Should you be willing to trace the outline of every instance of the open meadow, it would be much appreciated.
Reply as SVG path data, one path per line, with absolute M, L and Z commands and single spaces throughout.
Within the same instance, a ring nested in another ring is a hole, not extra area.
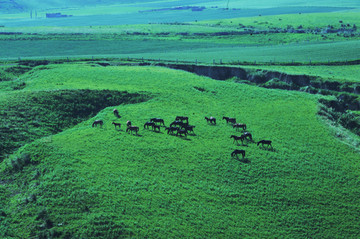
M 338 141 L 317 115 L 318 107 L 318 97 L 303 93 L 264 89 L 230 82 L 221 82 L 180 71 L 157 67 L 103 67 L 90 64 L 62 64 L 36 68 L 22 76 L 27 87 L 15 93 L 42 92 L 54 92 L 64 90 L 110 90 L 148 95 L 150 99 L 137 104 L 116 105 L 106 108 L 93 117 L 59 134 L 36 140 L 2 163 L 2 195 L 9 195 L 14 188 L 18 193 L 10 197 L 3 196 L 7 206 L 2 209 L 1 232 L 3 237 L 28 237 L 47 235 L 86 237 L 93 235 L 110 238 L 119 236 L 150 237 L 262 237 L 276 236 L 305 237 L 353 236 L 357 234 L 360 226 L 357 222 L 359 201 L 358 162 L 358 152 Z M 159 133 L 143 128 L 144 123 L 155 116 L 163 118 L 167 127 L 178 115 L 189 116 L 189 123 L 196 126 L 194 133 L 183 137 L 170 135 L 162 127 Z M 234 143 L 230 136 L 242 134 L 224 121 L 223 116 L 236 117 L 237 121 L 247 124 L 247 130 L 252 133 L 254 142 Z M 141 128 L 137 135 L 125 132 L 125 124 L 128 119 Z M 244 149 L 246 153 L 245 159 L 231 157 L 230 153 L 236 149 Z M 273 149 L 255 145 L 261 139 L 272 139 Z M 217 125 L 212 125 L 205 121 L 204 116 L 217 117 Z M 93 120 L 104 120 L 104 126 L 91 127 Z M 113 113 L 114 107 L 120 112 L 121 118 L 116 118 Z M 113 121 L 121 123 L 122 128 L 114 128 Z M 28 156 L 28 163 L 22 160 Z
M 55 3 L 13 0 L 5 3 L 9 6 L 14 3 L 18 8 L 9 10 L 0 4 L 0 50 L 0 238 L 333 238 L 360 238 L 360 85 L 359 70 L 360 54 L 359 3 L 349 0 L 291 1 L 237 1 L 185 0 L 180 7 L 177 1 L 125 1 L 121 4 L 94 5 L 99 1 L 90 1 L 82 8 L 82 1 L 58 1 L 58 8 L 50 8 Z M 46 19 L 45 13 L 60 11 L 73 17 Z M 179 115 L 189 118 L 175 122 Z M 225 117 L 236 118 L 228 122 Z

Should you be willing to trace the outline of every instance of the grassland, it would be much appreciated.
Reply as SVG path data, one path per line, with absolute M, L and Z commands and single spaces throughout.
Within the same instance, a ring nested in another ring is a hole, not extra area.
M 340 82 L 350 82 L 359 83 L 360 81 L 358 74 L 360 67 L 359 65 L 340 65 L 342 66 L 331 65 L 325 66 L 327 65 L 317 66 L 306 65 L 290 66 L 279 66 L 272 65 L 274 66 L 246 66 L 247 68 L 260 69 L 275 71 L 296 75 L 303 74 L 311 76 L 319 77 L 325 80 Z
M 209 63 L 215 62 L 219 63 L 246 62 L 267 63 L 271 62 L 284 63 L 295 62 L 299 63 L 345 61 L 356 60 L 360 58 L 359 52 L 359 31 L 356 26 L 360 25 L 356 10 L 342 12 L 330 13 L 318 13 L 247 17 L 222 20 L 202 21 L 187 23 L 145 24 L 110 26 L 43 27 L 1 27 L 0 42 L 0 58 L 5 59 L 40 57 L 92 57 L 127 57 L 153 59 L 174 60 Z
M 27 86 L 17 93 L 25 93 L 60 90 L 111 90 L 152 95 L 152 99 L 142 103 L 115 106 L 123 117 L 116 119 L 112 113 L 113 107 L 107 107 L 94 117 L 56 135 L 41 139 L 25 146 L 9 159 L 1 163 L 1 196 L 4 203 L 0 209 L 0 232 L 2 237 L 83 237 L 104 237 L 108 238 L 131 237 L 169 238 L 180 237 L 204 238 L 273 237 L 324 237 L 347 238 L 359 236 L 359 155 L 355 149 L 341 143 L 317 115 L 319 96 L 296 92 L 263 89 L 228 81 L 220 82 L 188 73 L 159 67 L 102 67 L 86 63 L 40 66 L 19 77 Z M 183 138 L 142 129 L 142 125 L 152 117 L 163 117 L 167 126 L 177 115 L 188 115 L 191 123 L 196 125 L 195 134 Z M 261 149 L 253 142 L 246 142 L 246 146 L 233 144 L 230 135 L 239 134 L 222 120 L 222 116 L 236 117 L 238 121 L 246 123 L 255 140 L 269 139 L 273 141 L 274 150 Z M 139 136 L 128 134 L 123 129 L 115 130 L 111 121 L 124 123 L 128 120 L 141 127 Z M 230 154 L 235 148 L 247 150 L 245 160 L 231 158 Z M 215 116 L 218 120 L 217 126 L 206 124 L 203 116 Z M 91 128 L 94 119 L 102 119 L 105 123 L 103 127 Z M 15 164 L 23 164 L 22 170 L 16 169 Z
M 359 111 L 335 110 L 338 103 L 358 100 L 356 93 L 338 93 L 337 97 L 263 88 L 239 83 L 246 79 L 213 80 L 186 72 L 148 65 L 170 61 L 182 63 L 243 67 L 263 75 L 263 70 L 313 76 L 322 81 L 336 81 L 353 88 L 358 87 L 358 65 L 348 65 L 348 61 L 360 59 L 360 43 L 358 9 L 332 13 L 318 13 L 360 6 L 352 1 L 316 1 L 317 7 L 310 1 L 293 2 L 293 7 L 286 0 L 276 1 L 283 7 L 275 8 L 272 1 L 256 0 L 246 4 L 255 8 L 261 5 L 269 9 L 222 9 L 225 2 L 198 1 L 209 9 L 200 13 L 169 11 L 138 12 L 164 7 L 164 1 L 147 4 L 133 4 L 61 10 L 62 14 L 74 14 L 73 19 L 41 19 L 45 12 L 39 11 L 38 19 L 28 20 L 28 13 L 1 16 L 0 25 L 0 189 L 0 238 L 285 238 L 358 238 L 360 229 L 359 137 L 340 126 L 350 125 L 359 132 Z M 142 127 L 152 117 L 162 117 L 167 127 L 178 115 L 189 116 L 190 124 L 195 125 L 195 132 L 184 137 L 169 135 L 162 127 L 159 133 Z M 238 122 L 246 123 L 255 140 L 234 144 L 230 136 L 240 134 L 222 120 L 223 116 L 236 117 Z M 127 120 L 140 127 L 139 135 L 127 133 L 125 126 Z M 259 147 L 255 143 L 262 139 L 272 140 L 273 148 Z M 245 149 L 245 159 L 229 156 L 234 149 Z M 211 125 L 205 121 L 204 116 L 217 117 L 217 125 Z M 263 85 L 292 85 L 272 79 Z M 243 3 L 230 1 L 230 8 L 243 8 Z M 92 127 L 93 120 L 104 120 L 104 126 Z M 113 108 L 119 109 L 121 117 L 114 117 Z M 12 61 L 18 59 L 39 59 L 43 61 Z M 113 122 L 122 123 L 122 128 L 114 128 Z M 114 58 L 137 58 L 126 61 Z M 104 10 L 112 14 L 99 16 Z M 169 8 L 177 2 L 167 2 Z M 193 1 L 181 1 L 190 5 Z

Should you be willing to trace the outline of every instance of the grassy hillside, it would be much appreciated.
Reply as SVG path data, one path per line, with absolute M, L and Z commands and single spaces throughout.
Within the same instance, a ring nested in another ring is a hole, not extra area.
M 302 74 L 318 77 L 327 80 L 341 82 L 351 82 L 358 83 L 360 82 L 360 78 L 358 74 L 360 67 L 359 65 L 344 65 L 338 66 L 334 65 L 330 66 L 323 65 L 323 66 L 300 65 L 296 66 L 253 66 L 255 67 L 248 66 L 246 67 L 257 69 L 262 69 L 266 70 L 284 72 L 284 73 L 297 75 Z
M 121 237 L 158 238 L 191 237 L 200 238 L 279 237 L 325 237 L 346 238 L 359 236 L 359 156 L 355 150 L 341 143 L 317 115 L 319 97 L 302 93 L 263 89 L 231 82 L 221 82 L 184 72 L 157 67 L 103 67 L 85 64 L 50 65 L 45 68 L 37 68 L 20 77 L 27 84 L 20 92 L 26 93 L 59 90 L 112 90 L 146 94 L 154 96 L 151 100 L 141 103 L 116 106 L 122 116 L 119 120 L 112 114 L 113 107 L 106 108 L 94 117 L 56 135 L 38 140 L 20 149 L 17 154 L 1 163 L 0 194 L 4 203 L 0 208 L 0 237 L 64 237 L 83 238 L 96 237 L 117 238 Z M 182 137 L 168 135 L 162 128 L 159 134 L 143 128 L 143 124 L 153 117 L 162 117 L 167 125 L 178 115 L 189 116 L 190 124 L 196 125 L 195 134 Z M 255 140 L 268 139 L 273 141 L 274 150 L 259 148 L 254 142 L 245 142 L 245 146 L 233 144 L 230 134 L 241 134 L 221 120 L 222 116 L 236 117 L 238 122 L 246 123 Z M 124 124 L 128 120 L 141 128 L 138 136 L 126 133 L 125 128 L 115 129 L 111 122 L 115 121 Z M 246 149 L 245 160 L 233 158 L 229 154 L 235 149 Z M 218 120 L 215 126 L 206 123 L 204 116 L 214 116 Z M 90 127 L 96 118 L 105 121 L 104 127 Z M 21 161 L 25 166 L 20 170 L 13 165 Z

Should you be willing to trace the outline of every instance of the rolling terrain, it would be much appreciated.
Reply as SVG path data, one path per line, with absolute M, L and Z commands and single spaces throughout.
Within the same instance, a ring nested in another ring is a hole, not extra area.
M 94 91 L 108 90 L 146 95 L 151 99 L 141 103 L 119 104 L 104 109 L 95 116 L 57 134 L 35 140 L 1 163 L 1 189 L 4 203 L 1 209 L 1 237 L 105 237 L 109 238 L 130 237 L 266 237 L 272 236 L 279 237 L 351 237 L 358 234 L 360 225 L 356 221 L 359 202 L 358 153 L 334 137 L 332 131 L 317 114 L 319 96 L 305 93 L 266 89 L 225 81 L 216 81 L 181 71 L 157 67 L 113 66 L 103 67 L 94 63 L 80 62 L 36 67 L 19 77 L 25 84 L 24 89 L 14 90 L 3 88 L 3 94 L 16 96 L 37 92 L 40 101 L 41 93 L 87 90 Z M 151 118 L 162 117 L 167 126 L 179 115 L 189 116 L 189 122 L 196 126 L 194 133 L 184 137 L 168 135 L 162 127 L 160 134 L 143 128 L 143 124 Z M 230 136 L 240 134 L 222 119 L 223 116 L 236 117 L 238 122 L 246 123 L 254 138 L 254 142 L 245 141 L 243 145 L 234 143 Z M 125 124 L 128 119 L 141 128 L 138 135 L 125 132 Z M 229 154 L 235 149 L 244 149 L 246 153 L 245 159 L 233 158 Z M 273 149 L 255 145 L 261 139 L 270 139 L 273 143 Z M 204 116 L 215 116 L 218 124 L 212 125 L 206 122 Z M 104 120 L 104 127 L 91 127 L 93 120 Z M 112 112 L 115 106 L 119 111 L 122 118 L 116 118 Z M 122 123 L 121 129 L 114 129 L 113 121 Z M 47 107 L 51 109 L 52 99 L 48 97 Z M 35 128 L 43 129 L 41 124 Z
M 0 238 L 313 238 L 359 238 L 360 173 L 360 85 L 359 73 L 360 57 L 359 2 L 351 0 L 283 1 L 223 1 L 209 0 L 113 1 L 3 0 L 0 7 Z M 171 134 L 165 130 L 178 116 L 186 116 L 195 128 L 186 135 Z M 223 116 L 236 118 L 237 123 L 246 124 L 246 130 L 236 130 Z M 162 118 L 165 123 L 158 129 L 144 126 L 153 118 Z M 252 140 L 235 141 L 230 136 L 240 136 L 246 132 L 252 134 Z M 140 128 L 137 133 L 126 130 L 128 121 Z M 45 13 L 64 13 L 60 18 L 46 18 Z M 231 155 L 236 150 L 245 150 L 244 157 Z M 271 146 L 258 144 L 259 140 L 271 140 Z M 206 117 L 216 117 L 216 124 L 207 122 Z

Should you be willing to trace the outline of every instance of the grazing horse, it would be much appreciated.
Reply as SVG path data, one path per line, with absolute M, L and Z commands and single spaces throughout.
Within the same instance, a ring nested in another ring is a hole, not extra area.
M 186 129 L 188 133 L 191 132 L 194 134 L 194 130 L 195 126 L 193 125 L 184 125 L 182 128 Z
M 176 119 L 174 120 L 179 121 L 183 121 L 181 122 L 186 121 L 184 122 L 188 123 L 188 117 L 184 116 L 176 116 Z
M 119 116 L 119 111 L 116 109 L 113 110 L 114 115 L 118 118 L 121 118 L 120 114 Z
M 231 157 L 238 156 L 236 155 L 241 154 L 243 159 L 244 159 L 245 155 L 245 150 L 239 150 L 238 149 L 234 150 L 231 154 Z
M 144 129 L 147 128 L 148 130 L 149 126 L 154 127 L 155 123 L 153 122 L 146 122 L 144 125 Z
M 139 127 L 135 126 L 130 126 L 128 127 L 127 128 L 126 132 L 129 132 L 130 130 L 131 134 L 134 130 L 135 131 L 136 135 L 139 130 Z
M 215 124 L 216 126 L 216 118 L 212 117 L 209 118 L 207 117 L 204 118 L 206 119 L 208 123 Z
M 271 146 L 269 147 L 273 148 L 271 143 L 273 142 L 269 140 L 262 140 L 258 142 L 257 145 L 259 146 L 261 144 L 263 148 L 265 144 L 266 146 L 267 144 L 267 147 Z
M 160 132 L 160 127 L 162 126 L 158 125 L 155 125 L 155 124 L 152 126 L 153 130 L 154 131 L 156 131 Z
M 241 135 L 244 136 L 244 140 L 245 139 L 249 138 L 251 142 L 252 140 L 253 142 L 252 135 L 252 134 L 248 132 L 245 132 Z
M 186 137 L 188 133 L 186 129 L 178 129 L 177 132 L 176 136 L 181 135 L 179 136 L 185 135 Z
M 232 135 L 229 137 L 234 139 L 233 143 L 235 143 L 235 140 L 238 144 L 238 140 L 241 140 L 242 145 L 243 143 L 243 141 L 245 137 L 243 135 L 239 136 Z
M 171 127 L 175 126 L 184 127 L 185 124 L 186 126 L 186 123 L 181 122 L 183 121 L 176 121 L 178 120 L 174 121 L 170 124 L 170 128 Z
M 243 128 L 241 129 L 246 130 L 246 124 L 237 123 L 233 125 L 233 128 L 236 128 L 237 131 L 239 128 Z
M 167 134 L 174 134 L 174 132 L 179 130 L 179 127 L 166 127 L 164 128 L 168 131 Z
M 152 118 L 151 117 L 150 122 L 159 123 L 165 126 L 164 124 L 164 120 L 160 118 Z
M 126 126 L 129 127 L 132 125 L 131 121 L 128 120 L 126 123 Z
M 236 118 L 225 117 L 224 115 L 223 120 L 225 119 L 226 121 L 226 123 L 231 123 L 236 124 Z
M 95 120 L 92 125 L 92 127 L 94 127 L 98 125 L 103 126 L 103 121 L 101 120 Z
M 112 122 L 112 123 L 114 126 L 116 130 L 116 126 L 117 127 L 121 128 L 121 123 Z

